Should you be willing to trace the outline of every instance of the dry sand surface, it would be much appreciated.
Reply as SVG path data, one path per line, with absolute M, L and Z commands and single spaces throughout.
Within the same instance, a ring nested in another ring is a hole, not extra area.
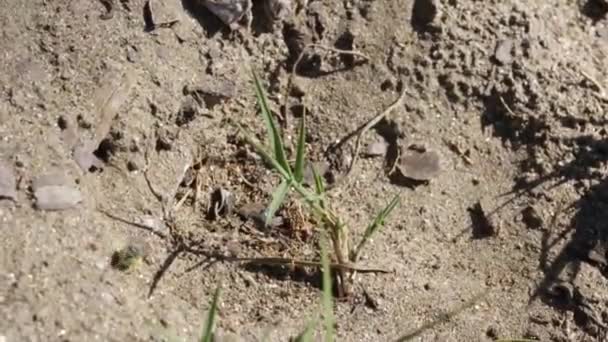
M 359 240 L 370 220 L 397 194 L 401 202 L 362 252 L 356 266 L 387 269 L 390 273 L 356 273 L 348 294 L 334 300 L 337 341 L 393 341 L 431 322 L 437 322 L 412 337 L 412 341 L 491 341 L 505 337 L 549 341 L 603 341 L 608 330 L 608 112 L 608 3 L 604 0 L 442 0 L 254 0 L 250 12 L 243 0 L 242 18 L 228 25 L 207 9 L 212 1 L 144 0 L 3 0 L 0 11 L 0 341 L 143 341 L 198 340 L 216 286 L 222 285 L 217 324 L 220 341 L 287 341 L 302 331 L 310 317 L 318 316 L 321 297 L 319 267 L 249 264 L 228 258 L 280 258 L 318 261 L 319 231 L 311 214 L 295 193 L 290 193 L 270 228 L 255 222 L 281 180 L 244 140 L 238 124 L 263 141 L 267 130 L 257 107 L 251 68 L 260 76 L 292 160 L 300 116 L 307 114 L 306 152 L 310 162 L 324 167 L 329 202 L 349 227 L 352 244 Z M 358 152 L 353 137 L 336 150 L 330 147 L 397 101 L 397 107 L 362 135 Z M 142 255 L 132 268 L 117 259 L 116 252 Z M 292 68 L 302 55 L 293 78 Z

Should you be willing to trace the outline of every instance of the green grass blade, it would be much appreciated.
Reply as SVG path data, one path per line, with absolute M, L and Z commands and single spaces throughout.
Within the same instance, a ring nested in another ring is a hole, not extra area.
M 290 182 L 284 179 L 273 193 L 271 202 L 266 211 L 265 224 L 267 227 L 270 226 L 275 214 L 278 210 L 282 204 L 290 188 Z
M 300 122 L 298 142 L 296 148 L 296 158 L 294 172 L 294 176 L 296 181 L 300 183 L 302 181 L 304 173 L 304 167 L 305 161 L 304 163 L 305 149 L 305 134 L 306 136 L 305 127 L 305 108 Z
M 326 237 L 323 237 L 321 243 L 322 273 L 323 271 L 322 278 L 322 302 L 325 330 L 325 342 L 333 342 L 334 338 L 334 320 L 333 315 L 332 292 L 331 272 L 327 247 L 327 241 Z
M 294 342 L 311 342 L 313 341 L 313 337 L 314 327 L 317 323 L 317 319 L 310 319 L 304 329 L 299 335 L 295 337 Z
M 325 185 L 323 177 L 319 175 L 315 167 L 313 165 L 312 169 L 315 183 L 315 188 L 316 194 L 320 196 L 324 194 L 325 192 Z
M 263 117 L 266 124 L 274 157 L 277 162 L 285 169 L 288 174 L 292 175 L 291 169 L 288 163 L 281 135 L 275 123 L 268 105 L 266 95 L 262 86 L 260 80 L 254 71 L 253 75 L 255 86 L 256 97 Z
M 220 293 L 220 286 L 218 286 L 214 294 L 209 311 L 205 325 L 202 338 L 201 337 L 201 342 L 212 342 L 213 340 L 214 321 L 217 314 L 217 309 L 218 301 Z
M 350 258 L 352 262 L 355 262 L 363 248 L 372 235 L 381 227 L 384 225 L 384 222 L 387 217 L 394 209 L 398 205 L 400 201 L 399 195 L 396 195 L 391 201 L 383 210 L 379 212 L 375 219 L 367 227 L 361 240 L 354 250 L 351 253 Z
M 263 146 L 248 134 L 245 129 L 239 126 L 239 129 L 243 132 L 245 140 L 251 145 L 252 145 L 258 154 L 277 171 L 281 175 L 283 179 L 291 179 L 291 176 L 289 172 L 283 168 L 283 166 L 279 164 L 277 160 L 273 158 L 273 156 L 268 153 Z
M 318 204 L 321 209 L 325 209 L 326 208 L 324 198 L 325 187 L 323 177 L 319 175 L 316 169 L 313 164 L 312 169 L 315 185 L 315 195 L 317 196 L 316 200 Z

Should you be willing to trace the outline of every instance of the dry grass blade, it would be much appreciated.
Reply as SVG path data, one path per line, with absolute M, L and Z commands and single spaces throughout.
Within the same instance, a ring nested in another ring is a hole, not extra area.
M 222 261 L 244 262 L 257 265 L 279 265 L 292 267 L 294 266 L 309 267 L 322 268 L 322 262 L 301 260 L 286 258 L 270 257 L 248 258 L 236 258 L 222 257 Z M 367 268 L 358 266 L 348 263 L 343 264 L 339 263 L 330 263 L 329 266 L 333 270 L 349 272 L 368 273 L 383 273 L 387 274 L 392 272 L 389 270 L 377 268 Z
M 322 297 L 322 304 L 325 329 L 325 342 L 332 342 L 334 338 L 334 323 L 333 310 L 332 295 L 331 272 L 328 253 L 326 243 L 326 239 L 324 236 L 321 241 L 321 255 L 323 267 L 322 272 L 322 288 L 323 292 Z
M 335 151 L 347 142 L 347 141 L 356 136 L 354 153 L 351 161 L 345 174 L 342 178 L 343 181 L 348 179 L 351 174 L 358 159 L 361 147 L 361 141 L 363 136 L 366 132 L 377 124 L 391 112 L 396 109 L 402 104 L 406 94 L 404 86 L 399 98 L 392 103 L 384 110 L 376 115 L 368 121 L 330 147 L 328 151 Z M 340 185 L 341 181 L 333 185 L 334 188 Z

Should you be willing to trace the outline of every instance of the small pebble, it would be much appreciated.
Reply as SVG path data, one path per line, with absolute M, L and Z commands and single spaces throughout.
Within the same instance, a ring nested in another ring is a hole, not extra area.
M 34 196 L 36 199 L 36 208 L 41 210 L 52 211 L 65 210 L 73 207 L 82 201 L 82 196 L 79 190 L 74 187 L 66 185 L 53 185 L 49 186 L 46 186 L 39 188 L 34 192 Z
M 377 141 L 368 145 L 364 154 L 367 157 L 377 157 L 385 155 L 387 151 L 388 147 L 387 143 L 383 141 Z
M 36 200 L 35 204 L 37 209 L 50 211 L 65 210 L 73 207 L 83 200 L 81 192 L 76 188 L 74 182 L 70 180 L 66 174 L 60 171 L 55 171 L 37 177 L 32 183 L 32 189 Z
M 512 62 L 512 55 L 511 53 L 513 48 L 513 41 L 509 39 L 505 39 L 498 42 L 495 50 L 494 57 L 497 62 L 501 65 L 506 65 Z
M 127 170 L 131 172 L 137 171 L 139 168 L 137 164 L 133 161 L 129 160 L 127 163 Z

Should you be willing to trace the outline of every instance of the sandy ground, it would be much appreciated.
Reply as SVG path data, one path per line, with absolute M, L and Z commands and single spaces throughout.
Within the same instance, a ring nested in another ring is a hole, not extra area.
M 5 0 L 0 11 L 0 161 L 16 175 L 16 199 L 0 199 L 0 341 L 168 341 L 171 335 L 193 342 L 199 336 L 214 288 L 222 284 L 218 328 L 224 336 L 247 341 L 287 341 L 301 330 L 320 307 L 319 277 L 314 269 L 246 265 L 218 260 L 214 255 L 316 259 L 316 234 L 306 212 L 293 195 L 279 212 L 283 224 L 263 229 L 235 213 L 256 204 L 267 205 L 279 180 L 246 145 L 234 124 L 239 123 L 264 140 L 265 126 L 257 111 L 250 67 L 255 69 L 268 89 L 270 100 L 290 147 L 303 109 L 308 113 L 307 151 L 312 161 L 328 164 L 327 181 L 340 180 L 355 149 L 353 139 L 337 152 L 325 153 L 329 146 L 389 106 L 404 90 L 404 100 L 383 122 L 363 135 L 361 153 L 375 144 L 389 143 L 389 152 L 419 146 L 440 153 L 441 173 L 426 182 L 405 181 L 391 170 L 391 157 L 359 158 L 346 183 L 330 193 L 330 202 L 350 227 L 353 242 L 360 237 L 371 218 L 397 194 L 402 201 L 361 255 L 360 265 L 391 270 L 391 274 L 357 274 L 350 295 L 335 302 L 339 341 L 390 341 L 459 310 L 411 339 L 417 341 L 489 341 L 501 338 L 526 338 L 547 341 L 605 341 L 608 324 L 607 242 L 608 238 L 607 113 L 608 4 L 602 0 L 509 1 L 352 0 L 295 2 L 271 21 L 261 0 L 253 3 L 251 31 L 242 23 L 232 31 L 197 1 L 152 1 L 151 8 L 156 27 L 145 26 L 143 0 L 117 0 L 110 16 L 101 1 Z M 38 209 L 33 182 L 44 174 L 62 175 L 83 199 L 70 209 L 55 211 Z M 74 159 L 69 133 L 95 141 L 103 165 L 83 172 Z M 112 266 L 112 254 L 130 244 L 145 253 L 144 261 L 124 272 Z M 221 188 L 233 195 L 235 212 L 215 219 L 207 214 L 214 190 Z M 97 101 L 110 91 L 123 96 L 108 130 L 103 129 L 105 103 Z M 303 46 L 313 43 L 323 46 L 309 49 L 285 98 L 292 66 Z M 157 225 L 154 233 L 116 219 Z M 361 55 L 340 54 L 322 47 L 358 51 Z M 126 73 L 133 80 L 129 89 L 120 78 Z M 147 184 L 145 174 L 161 198 L 160 202 Z

